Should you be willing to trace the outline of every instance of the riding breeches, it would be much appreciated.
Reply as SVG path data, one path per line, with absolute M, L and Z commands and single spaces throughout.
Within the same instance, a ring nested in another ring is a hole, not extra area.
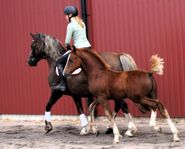
M 68 51 L 65 53 L 63 53 L 65 54 L 61 56 L 56 62 L 56 66 L 60 64 L 60 65 L 64 66 L 62 67 L 64 68 L 67 61 L 69 55 L 71 51 L 70 50 Z

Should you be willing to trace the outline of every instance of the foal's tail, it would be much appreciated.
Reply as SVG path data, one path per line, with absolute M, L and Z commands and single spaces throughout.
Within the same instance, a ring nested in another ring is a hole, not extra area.
M 163 75 L 164 63 L 164 62 L 163 58 L 161 58 L 156 54 L 157 55 L 152 55 L 150 59 L 151 67 L 151 71 L 152 73 L 156 73 L 160 75 Z

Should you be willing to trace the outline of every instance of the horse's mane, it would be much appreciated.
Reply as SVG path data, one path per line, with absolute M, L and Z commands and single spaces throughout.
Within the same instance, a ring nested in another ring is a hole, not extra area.
M 88 55 L 92 56 L 94 58 L 94 62 L 95 61 L 101 65 L 102 66 L 104 67 L 102 68 L 109 69 L 111 68 L 109 64 L 105 62 L 101 56 L 93 49 L 88 50 L 90 49 L 77 49 L 87 54 Z
M 66 52 L 66 50 L 62 45 L 59 40 L 54 37 L 44 34 L 45 36 L 45 44 L 47 47 L 45 51 L 48 55 L 51 55 L 49 56 L 56 60 L 57 58 Z

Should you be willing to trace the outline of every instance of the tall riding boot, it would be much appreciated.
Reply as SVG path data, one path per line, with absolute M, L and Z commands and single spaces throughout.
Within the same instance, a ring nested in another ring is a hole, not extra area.
M 60 83 L 57 85 L 53 87 L 53 89 L 58 90 L 65 91 L 66 89 L 66 85 L 64 79 L 64 77 L 62 73 L 63 73 L 63 66 L 60 64 L 58 64 L 57 67 L 59 74 L 60 79 Z

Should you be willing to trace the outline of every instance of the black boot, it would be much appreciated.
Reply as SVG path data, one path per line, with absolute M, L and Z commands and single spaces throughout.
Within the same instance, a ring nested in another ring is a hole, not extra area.
M 66 85 L 64 79 L 64 77 L 62 73 L 63 73 L 63 66 L 59 64 L 58 63 L 57 67 L 59 74 L 60 79 L 60 83 L 57 85 L 52 87 L 54 88 L 52 89 L 64 91 L 66 90 Z

